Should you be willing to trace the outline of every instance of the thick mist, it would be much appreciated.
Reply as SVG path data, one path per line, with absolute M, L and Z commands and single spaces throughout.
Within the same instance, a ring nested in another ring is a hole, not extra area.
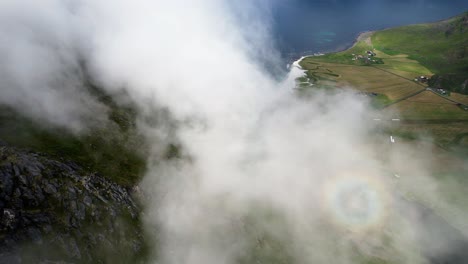
M 358 263 L 366 256 L 392 260 L 398 263 L 426 263 L 428 256 L 420 247 L 427 244 L 433 257 L 442 254 L 459 243 L 449 240 L 436 243 L 422 236 L 432 224 L 422 227 L 420 209 L 401 196 L 407 190 L 415 190 L 440 206 L 451 206 L 442 199 L 436 184 L 429 176 L 431 167 L 426 161 L 430 158 L 429 146 L 412 146 L 401 142 L 398 148 L 389 146 L 387 137 L 376 134 L 378 130 L 372 119 L 375 113 L 364 98 L 350 91 L 330 92 L 318 89 L 301 98 L 294 89 L 295 79 L 304 73 L 295 66 L 282 80 L 265 68 L 281 61 L 270 37 L 270 11 L 275 1 L 243 1 L 233 4 L 228 1 L 202 0 L 198 1 L 100 0 L 65 1 L 53 0 L 40 2 L 15 0 L 0 2 L 0 55 L 4 61 L 0 67 L 1 87 L 0 101 L 30 116 L 79 133 L 105 120 L 105 110 L 84 87 L 83 82 L 87 75 L 113 95 L 124 89 L 139 108 L 139 127 L 151 149 L 147 170 L 140 186 L 145 195 L 144 217 L 147 232 L 153 243 L 153 263 L 253 263 L 259 260 L 271 263 Z M 181 158 L 163 162 L 161 140 L 178 141 Z M 171 121 L 155 126 L 145 121 L 153 115 L 155 109 L 168 109 Z M 396 182 L 395 174 L 402 175 L 404 186 Z M 466 213 L 458 212 L 457 218 L 466 220 Z M 468 233 L 467 227 L 458 226 L 462 232 Z

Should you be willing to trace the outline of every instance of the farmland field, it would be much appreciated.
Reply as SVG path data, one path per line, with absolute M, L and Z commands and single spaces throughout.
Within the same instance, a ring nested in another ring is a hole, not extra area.
M 454 103 L 447 100 L 437 95 L 430 91 L 425 91 L 398 103 L 390 106 L 387 110 L 399 112 L 400 116 L 405 119 L 421 119 L 425 120 L 444 119 L 463 119 L 468 120 L 468 112 L 463 110 Z
M 348 86 L 360 91 L 382 94 L 386 95 L 391 100 L 396 100 L 412 94 L 419 91 L 424 88 L 424 87 L 414 82 L 398 76 L 373 67 L 367 66 L 346 65 L 340 64 L 320 62 L 314 62 L 312 58 L 306 58 L 301 64 L 306 69 L 308 69 L 308 76 L 324 76 L 331 81 L 336 82 L 336 85 L 340 87 L 344 87 Z
M 427 137 L 427 139 L 434 140 L 439 144 L 443 146 L 448 146 L 454 143 L 468 146 L 468 136 L 462 137 L 468 130 L 468 122 L 460 121 L 461 122 L 441 123 L 430 123 L 430 122 L 422 124 L 420 123 L 404 123 L 395 128 L 390 130 L 389 132 L 395 135 L 402 137 L 408 137 L 412 138 L 421 137 Z M 457 137 L 461 137 L 459 141 L 457 141 Z
M 418 76 L 424 75 L 425 76 L 431 76 L 433 73 L 416 61 L 408 59 L 407 55 L 403 55 L 389 56 L 385 57 L 385 64 L 378 65 L 374 66 L 380 68 L 390 72 L 412 80 L 413 79 Z M 376 52 L 377 56 L 384 59 L 383 53 Z
M 461 94 L 457 93 L 451 93 L 449 98 L 461 103 L 466 104 L 468 105 L 468 95 Z
M 387 30 L 362 34 L 355 45 L 349 49 L 341 52 L 304 58 L 300 63 L 301 67 L 307 71 L 308 81 L 316 85 L 307 87 L 318 87 L 322 86 L 356 90 L 361 92 L 372 93 L 372 105 L 382 108 L 381 113 L 389 117 L 402 119 L 401 124 L 394 126 L 388 132 L 400 137 L 413 140 L 423 138 L 432 140 L 440 146 L 449 148 L 455 145 L 468 150 L 468 112 L 456 103 L 468 104 L 468 95 L 452 92 L 445 96 L 441 96 L 425 89 L 429 86 L 414 79 L 420 76 L 426 76 L 430 78 L 436 73 L 454 68 L 458 74 L 461 61 L 453 59 L 454 65 L 436 64 L 445 57 L 436 54 L 444 54 L 448 51 L 436 49 L 441 45 L 430 45 L 423 49 L 415 48 L 420 41 L 426 41 L 431 38 L 429 31 L 434 30 L 434 24 L 404 27 L 400 29 Z M 453 50 L 466 40 L 462 35 L 455 35 L 443 40 L 438 32 L 434 37 L 446 48 Z M 412 36 L 418 32 L 423 32 L 420 38 Z M 422 55 L 428 56 L 428 60 L 422 59 Z M 369 57 L 369 52 L 375 53 Z M 400 37 L 395 39 L 394 34 Z M 411 33 L 405 35 L 407 31 Z

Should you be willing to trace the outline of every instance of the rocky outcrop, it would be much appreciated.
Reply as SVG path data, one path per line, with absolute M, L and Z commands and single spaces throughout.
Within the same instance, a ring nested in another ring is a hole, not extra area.
M 40 154 L 23 151 L 6 146 L 0 146 L 0 263 L 43 263 L 64 262 L 79 263 L 136 262 L 145 250 L 139 217 L 139 209 L 128 190 L 96 174 L 87 172 L 72 162 L 52 159 Z

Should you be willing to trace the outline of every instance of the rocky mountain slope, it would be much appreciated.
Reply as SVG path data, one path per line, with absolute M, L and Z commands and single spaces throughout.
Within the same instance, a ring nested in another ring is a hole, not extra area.
M 129 189 L 120 186 L 97 174 L 87 172 L 73 162 L 57 159 L 52 159 L 43 154 L 21 150 L 2 144 L 0 150 L 0 263 L 53 263 L 57 262 L 88 263 L 101 263 L 135 261 L 145 254 L 144 239 L 138 214 L 140 210 Z

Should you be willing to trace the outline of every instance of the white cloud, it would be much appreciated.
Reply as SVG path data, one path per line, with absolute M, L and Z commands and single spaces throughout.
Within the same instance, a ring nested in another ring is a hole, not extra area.
M 179 125 L 175 135 L 164 135 L 164 130 L 141 126 L 152 145 L 154 137 L 176 137 L 191 160 L 151 164 L 160 155 L 160 146 L 155 143 L 152 147 L 154 155 L 148 158 L 150 165 L 142 185 L 151 198 L 146 206 L 146 221 L 148 232 L 160 239 L 158 257 L 163 263 L 235 263 L 267 233 L 274 239 L 293 243 L 284 248 L 295 260 L 322 263 L 349 263 L 353 257 L 353 244 L 368 254 L 400 255 L 404 258 L 416 258 L 406 245 L 415 246 L 413 238 L 403 232 L 393 238 L 395 243 L 382 253 L 377 249 L 384 246 L 386 228 L 409 230 L 414 223 L 405 218 L 393 196 L 393 185 L 387 176 L 389 167 L 379 156 L 384 148 L 373 143 L 370 110 L 362 99 L 345 92 L 337 94 L 316 91 L 307 99 L 297 98 L 291 89 L 293 79 L 302 73 L 295 68 L 284 81 L 279 82 L 258 65 L 260 60 L 270 54 L 276 59 L 268 34 L 268 2 L 229 4 L 225 1 L 203 0 L 190 2 L 178 0 L 164 1 L 84 0 L 80 1 L 48 1 L 39 5 L 29 1 L 8 1 L 1 4 L 0 55 L 9 62 L 0 66 L 2 103 L 19 106 L 22 111 L 74 129 L 82 127 L 87 115 L 99 113 L 97 105 L 81 87 L 81 75 L 76 73 L 80 59 L 85 60 L 92 77 L 110 91 L 125 88 L 142 109 L 166 107 Z M 362 224 L 336 220 L 335 209 L 347 216 L 362 212 Z M 409 171 L 425 179 L 426 169 L 416 160 Z M 348 195 L 350 200 L 337 205 L 328 197 L 330 193 L 340 197 Z M 353 187 L 364 191 L 364 199 L 356 198 Z M 390 221 L 406 223 L 393 228 Z M 410 158 L 403 152 L 398 152 L 398 158 Z M 254 232 L 247 231 L 250 225 L 257 227 Z M 411 153 L 417 157 L 425 157 L 420 153 Z M 265 8 L 260 17 L 254 15 Z M 245 223 L 253 215 L 253 223 Z

